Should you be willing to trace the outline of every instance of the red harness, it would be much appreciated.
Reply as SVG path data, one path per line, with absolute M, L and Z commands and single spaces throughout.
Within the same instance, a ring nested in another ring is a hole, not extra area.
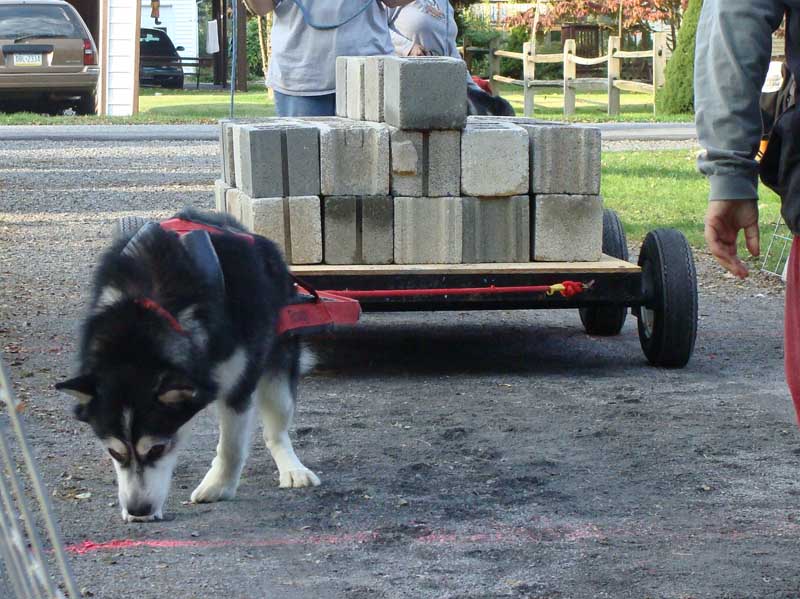
M 292 275 L 297 293 L 293 302 L 281 309 L 276 329 L 278 335 L 293 331 L 315 332 L 339 324 L 354 324 L 358 322 L 361 312 L 360 303 L 356 300 L 325 292 L 318 292 Z M 252 246 L 256 242 L 252 235 L 215 226 L 177 218 L 173 218 L 159 223 L 162 229 L 173 232 L 181 236 L 197 230 L 203 230 L 213 235 L 228 234 L 244 240 Z M 176 318 L 162 306 L 150 298 L 142 298 L 135 301 L 138 305 L 157 314 L 167 322 L 173 330 L 183 335 L 187 334 Z

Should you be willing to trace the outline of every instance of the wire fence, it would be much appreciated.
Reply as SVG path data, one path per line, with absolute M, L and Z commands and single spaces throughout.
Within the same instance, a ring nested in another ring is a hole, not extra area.
M 0 557 L 3 563 L 0 573 L 0 596 L 22 599 L 76 599 L 80 598 L 63 546 L 48 494 L 37 468 L 20 413 L 21 406 L 16 400 L 6 366 L 0 358 Z
M 769 243 L 765 252 L 761 267 L 762 272 L 774 275 L 779 276 L 785 281 L 791 247 L 793 240 L 793 235 L 781 217 L 779 218 L 774 229 Z

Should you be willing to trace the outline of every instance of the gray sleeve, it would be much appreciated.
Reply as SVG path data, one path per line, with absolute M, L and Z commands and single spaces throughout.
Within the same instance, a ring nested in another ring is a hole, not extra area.
M 753 199 L 757 197 L 757 165 L 755 158 L 760 142 L 762 128 L 759 99 L 770 61 L 772 32 L 780 25 L 785 9 L 784 3 L 779 0 L 705 0 L 698 25 L 695 62 L 695 100 L 696 122 L 700 144 L 704 150 L 698 161 L 699 170 L 710 178 L 710 200 L 732 200 Z

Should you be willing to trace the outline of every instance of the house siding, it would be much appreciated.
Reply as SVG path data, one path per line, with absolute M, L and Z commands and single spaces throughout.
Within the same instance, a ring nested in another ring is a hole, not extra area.
M 136 88 L 135 80 L 138 75 L 136 71 L 136 45 L 138 41 L 138 36 L 136 30 L 137 17 L 136 12 L 136 5 L 125 0 L 109 0 L 108 11 L 108 42 L 109 51 L 107 56 L 106 79 L 106 113 L 111 116 L 128 116 L 134 113 Z

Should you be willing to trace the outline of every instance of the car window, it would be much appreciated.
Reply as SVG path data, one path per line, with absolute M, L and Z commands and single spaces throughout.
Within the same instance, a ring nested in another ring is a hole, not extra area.
M 15 39 L 27 36 L 42 36 L 49 37 L 58 36 L 72 38 L 81 38 L 85 35 L 81 27 L 67 9 L 61 6 L 36 5 L 5 5 L 0 7 L 0 38 L 7 39 Z
M 142 30 L 140 36 L 140 55 L 153 57 L 157 56 L 164 57 L 171 57 L 177 55 L 174 45 L 167 35 L 160 31 L 156 30 Z

